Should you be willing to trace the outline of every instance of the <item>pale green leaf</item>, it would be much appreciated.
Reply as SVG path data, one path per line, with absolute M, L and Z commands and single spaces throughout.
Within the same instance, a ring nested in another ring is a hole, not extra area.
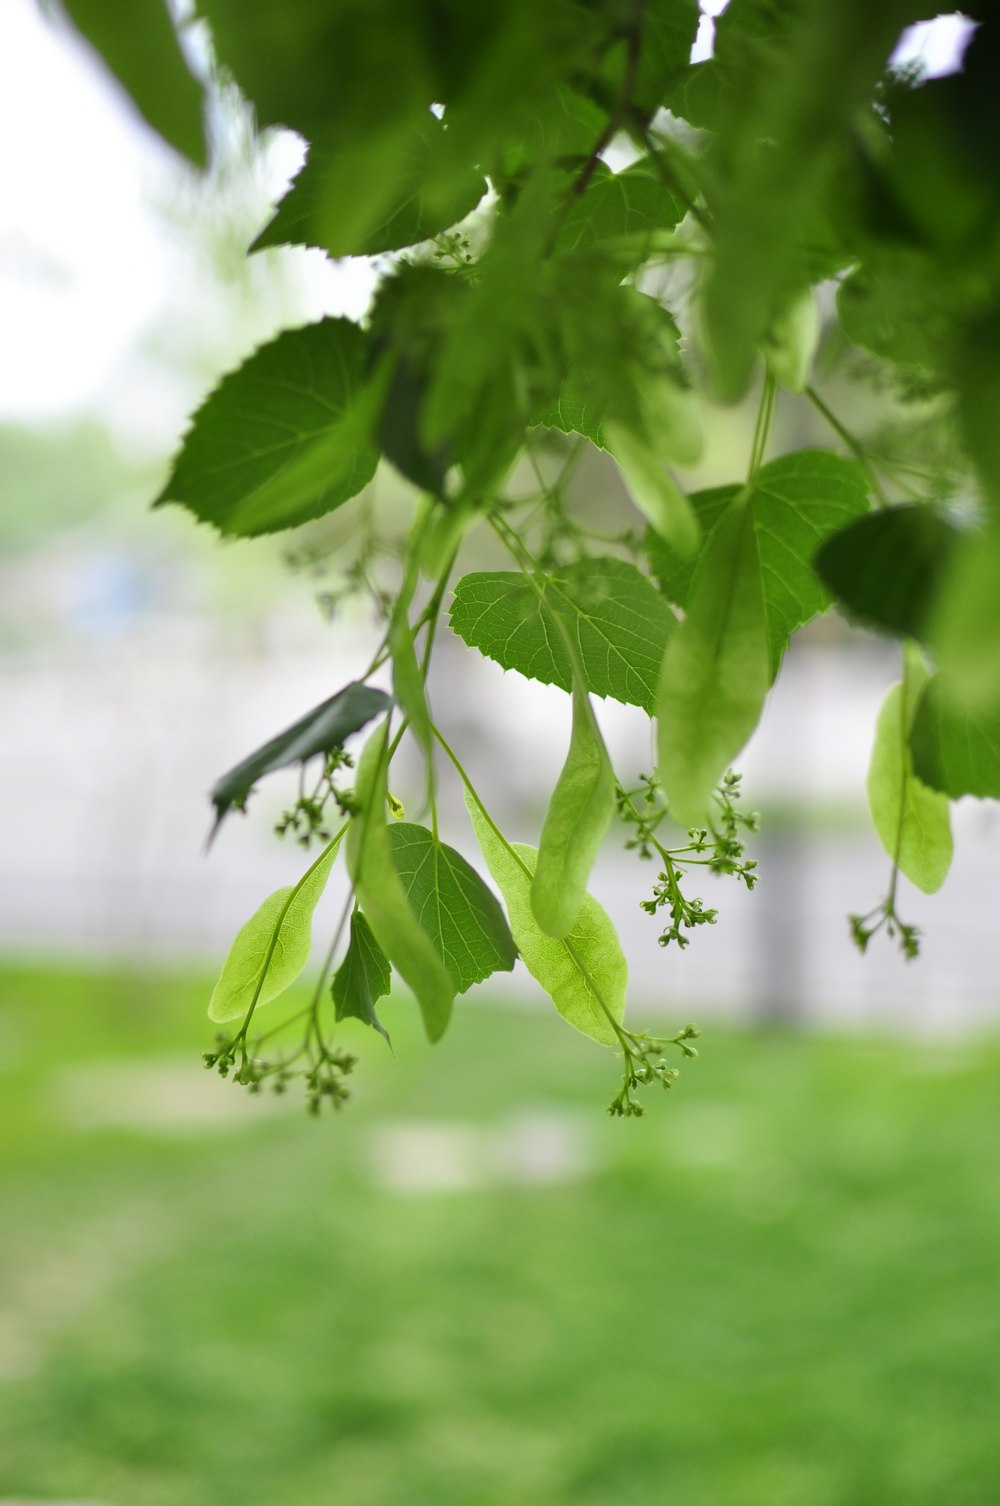
M 806 288 L 791 299 L 772 323 L 762 343 L 762 349 L 770 371 L 778 383 L 793 393 L 803 393 L 807 387 L 822 328 L 818 307 L 811 288 Z
M 369 740 L 359 761 L 355 791 L 360 811 L 352 817 L 347 840 L 347 864 L 359 903 L 380 946 L 417 999 L 428 1038 L 434 1042 L 443 1035 L 450 1018 L 455 990 L 445 966 L 416 918 L 394 863 L 386 819 L 386 734 L 380 733 Z
M 244 1017 L 254 1002 L 258 1008 L 282 994 L 297 978 L 308 961 L 311 948 L 311 930 L 313 914 L 326 885 L 340 842 L 339 835 L 320 855 L 296 886 L 283 886 L 268 897 L 237 934 L 212 993 L 208 1008 L 209 1019 L 220 1023 Z
M 699 558 L 688 596 L 686 618 L 667 642 L 657 697 L 659 774 L 673 817 L 685 827 L 703 823 L 714 788 L 757 724 L 771 679 L 760 557 L 752 513 L 746 493 L 735 497 L 708 539 Z
M 399 821 L 389 828 L 389 842 L 393 860 L 413 912 L 445 965 L 457 992 L 462 993 L 497 970 L 511 971 L 518 954 L 499 902 L 470 864 L 455 849 L 435 839 L 431 832 L 419 825 Z
M 813 565 L 817 550 L 824 542 L 869 511 L 869 490 L 864 473 L 857 462 L 823 450 L 805 450 L 781 457 L 759 469 L 749 500 L 759 556 L 772 674 L 776 674 L 791 633 L 829 606 L 833 596 Z M 686 608 L 696 561 L 683 559 L 653 534 L 647 534 L 646 545 L 652 569 L 668 598 Z M 706 539 L 742 488 L 734 485 L 692 493 L 690 500 Z
M 537 856 L 535 848 L 521 844 L 506 844 L 467 792 L 466 802 L 476 837 L 490 871 L 504 899 L 514 941 L 529 972 L 550 997 L 559 1013 L 580 1032 L 603 1044 L 614 1045 L 618 1041 L 609 1017 L 619 1023 L 624 1013 L 628 968 L 614 927 L 604 909 L 587 894 L 575 924 L 564 941 L 551 938 L 542 931 L 532 913 L 530 892 Z
M 389 1036 L 379 1021 L 375 1008 L 376 1002 L 391 991 L 391 966 L 363 914 L 357 909 L 351 917 L 349 947 L 332 980 L 331 992 L 335 1007 L 335 1017 L 338 1022 L 346 1018 L 355 1018 L 375 1029 L 389 1042 Z
M 250 536 L 292 527 L 333 510 L 361 490 L 373 476 L 379 456 L 371 438 L 378 392 L 366 374 L 370 355 L 368 335 L 347 319 L 331 318 L 284 333 L 255 352 L 241 367 L 225 376 L 195 414 L 168 481 L 155 504 L 180 503 L 224 534 Z
M 588 880 L 615 807 L 615 776 L 587 699 L 574 687 L 570 749 L 552 795 L 541 832 L 536 869 L 530 891 L 531 910 L 541 929 L 551 937 L 562 938 L 572 931 L 585 899 Z
M 519 572 L 470 573 L 458 582 L 450 615 L 451 626 L 459 637 L 491 659 L 530 678 L 571 690 L 573 678 L 569 655 L 549 614 L 558 614 L 577 650 L 586 687 L 590 693 L 641 706 L 652 713 L 659 670 L 667 638 L 677 623 L 660 594 L 635 567 L 609 556 L 584 560 L 538 578 L 545 602 L 544 612 L 530 582 Z
M 628 491 L 635 505 L 646 518 L 657 535 L 681 557 L 690 557 L 697 549 L 700 539 L 699 524 L 688 499 L 644 439 L 629 428 L 609 420 L 604 425 L 605 442 L 621 471 Z
M 920 695 L 929 678 L 918 652 L 909 651 L 904 680 L 889 689 L 878 718 L 867 782 L 868 799 L 874 827 L 888 855 L 910 881 L 927 894 L 934 892 L 943 884 L 951 863 L 953 848 L 950 826 L 950 802 L 946 796 L 928 787 L 916 776 L 907 739 Z

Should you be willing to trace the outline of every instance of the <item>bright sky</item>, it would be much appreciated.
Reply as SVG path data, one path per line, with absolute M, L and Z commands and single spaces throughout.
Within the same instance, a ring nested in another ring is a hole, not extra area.
M 134 365 L 136 343 L 172 314 L 209 318 L 213 288 L 195 288 L 181 240 L 164 237 L 162 218 L 152 205 L 175 196 L 185 170 L 140 122 L 123 96 L 73 40 L 57 32 L 40 14 L 35 0 L 4 0 L 0 7 L 0 206 L 0 421 L 41 420 L 102 407 L 124 430 L 146 428 L 151 442 L 174 426 L 187 395 L 157 406 L 152 393 L 137 389 Z M 363 263 L 332 266 L 315 254 L 287 252 L 275 255 L 296 257 L 294 312 L 302 320 L 333 311 L 359 316 L 369 295 L 373 275 Z M 929 75 L 950 70 L 971 25 L 957 14 L 909 29 L 896 60 L 921 59 Z M 299 148 L 292 137 L 277 140 L 256 175 L 256 193 L 265 208 L 297 165 Z M 711 26 L 702 24 L 697 52 L 706 55 L 711 45 Z M 704 0 L 707 15 L 719 14 L 726 0 Z M 288 272 L 282 274 L 284 316 L 288 314 Z

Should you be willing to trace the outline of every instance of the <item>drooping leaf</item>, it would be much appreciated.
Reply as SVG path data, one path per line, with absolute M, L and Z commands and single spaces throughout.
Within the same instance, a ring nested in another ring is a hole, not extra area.
M 155 504 L 179 503 L 226 535 L 252 536 L 292 527 L 335 509 L 363 488 L 375 472 L 378 455 L 371 438 L 377 404 L 376 384 L 368 378 L 369 342 L 365 332 L 347 319 L 331 318 L 286 332 L 260 348 L 239 368 L 225 376 L 194 416 L 169 478 Z
M 905 876 L 926 894 L 935 892 L 946 878 L 953 854 L 949 798 L 924 784 L 914 772 L 912 755 L 907 741 L 919 698 L 929 678 L 919 652 L 907 648 L 905 679 L 890 689 L 879 714 L 867 780 L 867 792 L 874 827 L 886 851 Z
M 961 536 L 958 530 L 927 505 L 907 504 L 869 514 L 828 538 L 816 554 L 816 567 L 823 581 L 851 614 L 869 626 L 903 637 L 923 639 L 943 583 L 946 578 Z
M 446 967 L 457 992 L 462 993 L 497 970 L 511 971 L 517 956 L 516 948 L 499 902 L 468 862 L 453 848 L 435 839 L 430 831 L 421 826 L 400 821 L 389 828 L 389 843 L 395 867 L 415 916 Z
M 62 0 L 62 5 L 79 31 L 97 52 L 130 96 L 142 117 L 172 147 L 201 168 L 207 163 L 203 92 L 185 60 L 166 0 L 131 0 L 124 6 L 116 0 Z
M 868 487 L 863 471 L 856 462 L 823 450 L 805 450 L 782 457 L 760 468 L 749 501 L 758 547 L 772 670 L 775 675 L 791 633 L 829 605 L 833 596 L 812 565 L 818 545 L 869 510 Z M 686 606 L 696 562 L 681 558 L 653 533 L 647 533 L 646 546 L 653 572 L 668 597 L 680 606 Z M 733 485 L 693 493 L 690 500 L 706 539 L 741 489 Z
M 356 1018 L 379 1032 L 389 1042 L 389 1036 L 379 1020 L 375 1008 L 376 1002 L 391 991 L 391 966 L 363 914 L 356 909 L 351 918 L 349 945 L 344 957 L 332 980 L 331 992 L 335 1007 L 335 1017 L 338 1022 L 346 1018 Z
M 773 321 L 762 342 L 762 349 L 770 371 L 778 383 L 793 393 L 803 393 L 808 384 L 821 332 L 820 315 L 812 289 L 807 288 L 793 296 Z
M 551 798 L 541 832 L 536 867 L 530 891 L 531 910 L 541 929 L 551 937 L 562 938 L 569 934 L 579 917 L 593 865 L 615 808 L 615 776 L 588 701 L 574 685 L 571 740 L 568 754 Z
M 956 544 L 946 573 L 934 595 L 934 606 L 927 623 L 927 636 L 939 667 L 945 671 L 962 703 L 974 708 L 1000 707 L 1000 528 L 994 526 L 985 531 L 967 531 Z
M 380 733 L 369 739 L 358 765 L 355 793 L 359 808 L 351 820 L 347 841 L 347 863 L 358 901 L 380 946 L 417 999 L 428 1039 L 433 1042 L 441 1038 L 450 1020 L 455 988 L 445 966 L 416 917 L 394 863 L 386 816 L 386 735 Z
M 383 691 L 359 682 L 351 682 L 238 763 L 217 781 L 210 794 L 216 813 L 215 832 L 232 805 L 242 803 L 256 782 L 267 774 L 296 763 L 302 763 L 319 754 L 327 754 L 344 745 L 345 739 L 392 706 L 392 698 Z
M 589 559 L 559 569 L 540 581 L 547 611 L 558 613 L 577 648 L 587 691 L 652 711 L 663 650 L 676 621 L 659 593 L 635 567 L 609 556 Z M 528 581 L 517 571 L 468 574 L 457 583 L 449 621 L 460 638 L 505 668 L 568 691 L 572 686 L 572 670 L 566 650 Z
M 930 679 L 918 703 L 910 735 L 910 744 L 915 772 L 924 783 L 954 799 L 967 795 L 983 798 L 1000 798 L 1000 708 L 969 709 L 942 671 Z
M 688 595 L 685 620 L 668 640 L 657 694 L 656 707 L 660 779 L 673 816 L 683 826 L 697 826 L 705 820 L 713 790 L 756 726 L 771 681 L 768 636 L 760 557 L 749 498 L 740 493 L 730 504 L 708 538 L 699 558 Z
M 679 557 L 688 558 L 696 552 L 700 538 L 699 525 L 688 498 L 681 490 L 643 438 L 628 428 L 609 422 L 605 423 L 606 445 L 620 469 L 630 496 L 653 530 Z
M 208 1008 L 209 1019 L 220 1023 L 244 1017 L 252 1004 L 265 1005 L 285 991 L 300 974 L 310 957 L 312 917 L 329 877 L 340 843 L 339 836 L 323 851 L 296 886 L 283 886 L 269 896 L 238 932 L 211 996 Z
M 535 848 L 522 844 L 506 844 L 467 793 L 466 803 L 479 846 L 504 900 L 514 940 L 527 969 L 552 1000 L 559 1013 L 580 1032 L 603 1044 L 615 1044 L 617 1039 L 608 1017 L 620 1022 L 624 1013 L 627 978 L 627 965 L 614 926 L 603 908 L 587 894 L 576 922 L 566 938 L 560 941 L 545 935 L 532 914 L 530 892 L 537 856 Z
M 407 247 L 430 238 L 456 224 L 475 208 L 487 188 L 481 174 L 469 169 L 452 171 L 444 124 L 426 109 L 399 127 L 384 149 L 385 163 L 362 163 L 367 174 L 381 164 L 384 184 L 378 194 L 369 180 L 366 193 L 359 192 L 357 143 L 312 144 L 303 169 L 279 205 L 272 221 L 255 241 L 252 251 L 288 243 L 323 248 L 330 256 L 373 255 Z M 370 143 L 362 143 L 362 152 L 369 150 Z

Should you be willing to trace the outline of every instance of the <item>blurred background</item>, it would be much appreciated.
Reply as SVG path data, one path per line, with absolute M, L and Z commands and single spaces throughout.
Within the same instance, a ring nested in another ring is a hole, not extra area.
M 404 997 L 385 1007 L 396 1056 L 350 1021 L 343 1030 L 361 1059 L 354 1102 L 335 1121 L 307 1122 L 300 1106 L 259 1102 L 201 1070 L 207 994 L 234 932 L 268 892 L 299 874 L 302 857 L 270 833 L 291 789 L 274 778 L 205 855 L 211 783 L 244 753 L 361 671 L 373 643 L 371 612 L 338 598 L 358 511 L 290 537 L 222 545 L 174 508 L 148 513 L 185 420 L 215 379 L 282 326 L 365 310 L 379 267 L 291 249 L 243 254 L 303 155 L 290 134 L 255 141 L 237 101 L 218 102 L 216 167 L 200 183 L 148 132 L 87 51 L 25 0 L 4 0 L 0 29 L 0 866 L 0 1499 L 101 1506 L 343 1501 L 353 1506 L 680 1501 L 686 1506 L 985 1505 L 997 1499 L 1000 1227 L 994 811 L 969 801 L 955 810 L 956 862 L 943 890 L 930 900 L 901 883 L 900 911 L 923 930 L 921 959 L 907 964 L 881 935 L 863 958 L 851 949 L 845 917 L 881 900 L 889 865 L 867 822 L 864 784 L 874 716 L 899 667 L 893 647 L 827 619 L 799 638 L 742 767 L 747 803 L 761 811 L 759 889 L 708 877 L 702 895 L 721 915 L 682 955 L 657 947 L 658 924 L 639 909 L 656 875 L 611 838 L 592 888 L 618 922 L 631 966 L 634 1023 L 702 1026 L 702 1056 L 641 1123 L 605 1120 L 616 1064 L 554 1017 L 520 969 L 467 995 L 442 1046 L 425 1048 Z M 477 659 L 443 632 L 431 691 L 438 715 L 513 837 L 532 841 L 568 735 L 564 698 Z M 718 414 L 711 453 L 691 484 L 724 482 L 744 466 L 753 414 Z M 951 16 L 907 36 L 899 55 L 932 72 L 951 67 L 966 23 Z M 650 767 L 644 717 L 608 703 L 599 713 L 621 772 Z M 828 441 L 802 404 L 781 411 L 775 449 Z M 373 498 L 379 527 L 399 531 L 413 499 L 381 474 Z M 894 399 L 842 383 L 832 353 L 826 389 L 838 411 Z M 446 787 L 445 838 L 472 855 L 461 799 Z M 580 504 L 608 476 L 582 471 Z M 698 46 L 711 47 L 710 5 Z

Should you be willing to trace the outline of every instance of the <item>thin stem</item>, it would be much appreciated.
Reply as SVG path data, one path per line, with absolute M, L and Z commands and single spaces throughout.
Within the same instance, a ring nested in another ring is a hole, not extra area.
M 759 405 L 747 477 L 747 487 L 752 486 L 761 467 L 767 446 L 774 415 L 776 402 L 776 381 L 769 371 L 765 377 Z
M 808 399 L 863 467 L 867 475 L 880 507 L 886 508 L 890 506 L 890 502 L 879 480 L 875 466 L 867 450 L 831 411 L 829 407 L 812 386 L 806 388 L 805 395 Z

